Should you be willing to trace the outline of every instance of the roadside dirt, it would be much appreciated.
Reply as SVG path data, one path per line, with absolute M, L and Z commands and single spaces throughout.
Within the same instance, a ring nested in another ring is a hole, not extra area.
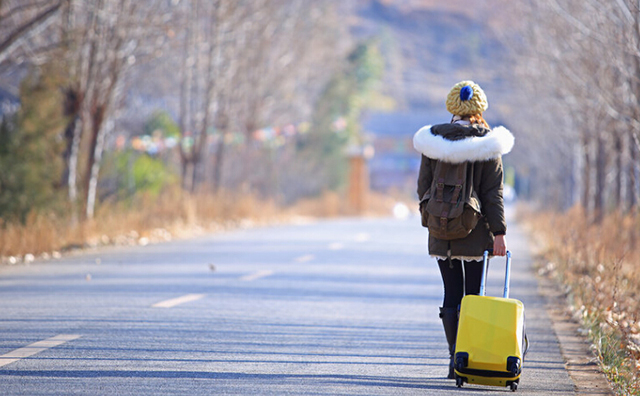
M 546 298 L 546 308 L 553 324 L 553 328 L 559 342 L 562 355 L 565 361 L 565 366 L 575 386 L 577 395 L 615 395 L 604 374 L 601 370 L 586 338 L 579 333 L 580 326 L 570 315 L 566 297 L 557 284 L 545 277 L 539 276 L 539 293 Z

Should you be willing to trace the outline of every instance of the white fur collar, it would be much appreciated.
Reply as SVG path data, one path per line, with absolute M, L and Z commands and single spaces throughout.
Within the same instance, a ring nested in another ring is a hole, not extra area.
M 510 131 L 501 126 L 494 128 L 484 136 L 480 137 L 470 137 L 456 141 L 448 140 L 438 135 L 434 135 L 431 131 L 431 126 L 429 125 L 422 128 L 414 135 L 413 142 L 415 149 L 429 158 L 444 161 L 450 163 L 461 163 L 467 161 L 483 161 L 496 158 L 510 152 L 514 144 L 514 138 Z

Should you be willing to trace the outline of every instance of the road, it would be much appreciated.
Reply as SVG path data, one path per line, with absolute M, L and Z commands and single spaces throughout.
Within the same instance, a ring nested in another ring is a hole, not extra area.
M 111 248 L 30 265 L 0 267 L 0 395 L 451 395 L 476 395 L 481 392 L 508 392 L 507 388 L 468 386 L 459 389 L 447 378 L 447 347 L 438 314 L 443 291 L 436 264 L 426 253 L 426 233 L 415 218 L 407 220 L 385 219 L 344 219 L 237 231 L 196 239 L 141 247 Z M 564 368 L 563 361 L 532 272 L 525 238 L 515 225 L 507 236 L 514 255 L 511 296 L 524 301 L 531 347 L 517 394 L 574 395 L 574 386 Z M 492 260 L 488 294 L 501 295 L 502 259 Z

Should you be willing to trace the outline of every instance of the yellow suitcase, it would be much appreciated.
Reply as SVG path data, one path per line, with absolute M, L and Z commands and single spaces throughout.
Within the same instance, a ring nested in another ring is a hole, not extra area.
M 507 252 L 504 293 L 502 298 L 485 296 L 485 287 L 488 268 L 489 251 L 484 252 L 483 271 L 479 295 L 469 295 L 464 297 L 461 304 L 454 360 L 457 387 L 461 387 L 464 383 L 497 386 L 508 386 L 513 391 L 517 390 L 522 370 L 522 363 L 528 347 L 528 341 L 525 333 L 524 306 L 521 301 L 509 298 L 509 289 L 511 265 L 511 253 Z

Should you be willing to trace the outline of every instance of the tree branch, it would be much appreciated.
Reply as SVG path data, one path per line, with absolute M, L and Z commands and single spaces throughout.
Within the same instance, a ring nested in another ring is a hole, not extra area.
M 28 33 L 28 32 L 46 22 L 46 21 L 57 13 L 61 6 L 62 2 L 58 1 L 55 5 L 43 11 L 32 19 L 17 29 L 2 42 L 0 42 L 0 63 L 6 58 L 6 55 L 13 46 L 18 43 L 19 39 Z

